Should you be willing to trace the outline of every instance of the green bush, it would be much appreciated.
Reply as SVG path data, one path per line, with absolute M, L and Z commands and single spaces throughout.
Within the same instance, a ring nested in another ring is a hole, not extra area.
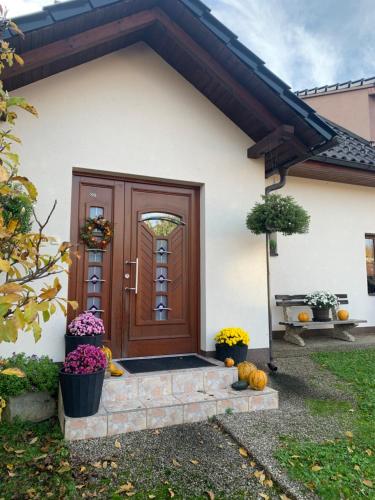
M 264 234 L 268 233 L 279 232 L 285 235 L 291 235 L 297 233 L 307 233 L 309 228 L 310 217 L 306 211 L 299 205 L 295 201 L 292 197 L 274 194 L 262 196 L 264 203 L 256 203 L 247 217 L 246 225 L 249 230 L 256 234 Z
M 33 216 L 32 207 L 33 207 L 32 203 L 28 197 L 24 195 L 20 194 L 19 196 L 5 196 L 7 195 L 0 196 L 0 206 L 2 210 L 2 214 L 5 224 L 7 224 L 12 220 L 16 220 L 18 224 L 16 232 L 25 234 L 30 232 L 32 224 L 32 214 Z
M 57 394 L 58 382 L 58 375 L 59 369 L 57 364 L 52 361 L 49 357 L 45 356 L 40 357 L 34 356 L 27 357 L 24 353 L 13 354 L 13 356 L 3 361 L 4 365 L 3 368 L 18 368 L 25 373 L 26 377 L 21 378 L 11 375 L 2 375 L 0 370 L 0 396 L 6 400 L 11 396 L 17 396 L 29 392 L 34 392 L 45 391 L 53 395 Z

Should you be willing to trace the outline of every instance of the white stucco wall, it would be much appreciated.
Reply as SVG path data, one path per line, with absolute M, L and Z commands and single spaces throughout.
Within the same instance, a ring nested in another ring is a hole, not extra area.
M 16 129 L 23 140 L 21 171 L 35 182 L 40 191 L 38 211 L 44 215 L 56 198 L 59 203 L 48 233 L 58 236 L 63 240 L 69 240 L 72 169 L 76 167 L 193 182 L 202 184 L 202 335 L 201 346 L 205 351 L 214 349 L 213 336 L 223 326 L 240 326 L 250 331 L 252 348 L 268 347 L 264 238 L 252 236 L 245 226 L 245 215 L 264 190 L 264 168 L 262 160 L 254 161 L 246 159 L 246 150 L 252 142 L 243 132 L 146 45 L 139 44 L 25 87 L 16 91 L 37 107 L 41 118 L 22 116 Z M 36 346 L 30 336 L 21 335 L 17 345 L 0 343 L 0 355 L 6 355 L 15 350 L 39 354 L 46 353 L 57 360 L 62 359 L 65 319 L 60 315 L 44 326 L 42 339 Z
M 303 235 L 296 235 L 285 237 L 278 235 L 278 257 L 271 257 L 271 280 L 272 294 L 293 294 L 306 293 L 316 290 L 327 290 L 337 293 L 348 293 L 349 303 L 348 309 L 353 318 L 368 320 L 367 326 L 375 326 L 375 297 L 368 295 L 365 256 L 365 233 L 375 233 L 375 188 L 288 177 L 286 187 L 280 192 L 293 196 L 309 213 L 311 217 L 310 233 Z M 281 319 L 281 308 L 274 307 L 273 323 L 275 329 L 283 329 L 277 324 Z M 297 307 L 294 314 L 298 314 Z

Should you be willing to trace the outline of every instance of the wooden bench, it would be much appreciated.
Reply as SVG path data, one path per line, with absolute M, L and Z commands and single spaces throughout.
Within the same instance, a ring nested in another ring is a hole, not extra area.
M 291 312 L 291 308 L 296 306 L 310 308 L 304 301 L 307 295 L 275 295 L 276 305 L 283 308 L 284 321 L 278 323 L 285 326 L 285 331 L 284 340 L 302 347 L 305 346 L 305 342 L 300 336 L 302 332 L 310 327 L 316 327 L 330 325 L 333 327 L 325 330 L 330 337 L 351 342 L 355 342 L 355 338 L 350 331 L 359 325 L 357 324 L 368 322 L 365 320 L 350 319 L 345 321 L 338 320 L 335 307 L 331 307 L 332 319 L 329 321 L 314 321 L 302 322 L 293 319 Z M 349 304 L 347 294 L 336 294 L 340 305 Z

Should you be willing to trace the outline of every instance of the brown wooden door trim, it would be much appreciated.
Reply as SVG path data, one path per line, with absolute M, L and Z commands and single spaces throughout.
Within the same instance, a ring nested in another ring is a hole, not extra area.
M 131 225 L 131 212 L 129 208 L 130 198 L 125 196 L 126 185 L 145 186 L 152 186 L 152 190 L 167 193 L 172 193 L 177 190 L 191 193 L 191 230 L 189 235 L 192 250 L 189 257 L 189 266 L 193 266 L 197 270 L 193 274 L 189 288 L 189 299 L 192 306 L 192 327 L 195 332 L 192 352 L 200 352 L 200 213 L 200 187 L 172 182 L 129 178 L 121 175 L 106 175 L 102 172 L 94 173 L 73 172 L 72 200 L 71 209 L 71 241 L 82 252 L 84 246 L 79 244 L 80 221 L 78 220 L 80 183 L 92 183 L 98 186 L 111 186 L 117 194 L 114 198 L 113 215 L 115 222 L 113 246 L 116 259 L 112 263 L 112 276 L 114 277 L 111 289 L 111 327 L 113 338 L 111 343 L 115 356 L 124 357 L 127 353 L 127 330 L 129 322 L 129 299 L 124 292 L 124 288 L 132 285 L 123 277 L 129 270 L 125 265 L 126 256 L 130 254 L 130 239 L 125 237 L 125 229 Z M 78 272 L 80 267 L 77 258 L 74 257 L 69 279 L 69 298 L 73 300 L 79 295 L 79 283 L 83 283 L 83 276 L 79 276 Z M 166 341 L 166 353 L 174 353 Z M 69 320 L 76 314 L 70 311 Z

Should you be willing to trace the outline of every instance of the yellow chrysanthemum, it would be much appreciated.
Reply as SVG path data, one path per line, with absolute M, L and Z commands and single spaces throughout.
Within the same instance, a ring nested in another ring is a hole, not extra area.
M 223 328 L 215 337 L 215 341 L 218 343 L 225 343 L 230 346 L 235 345 L 241 343 L 247 345 L 249 344 L 249 335 L 246 331 L 241 328 L 237 327 L 232 327 L 230 328 Z

